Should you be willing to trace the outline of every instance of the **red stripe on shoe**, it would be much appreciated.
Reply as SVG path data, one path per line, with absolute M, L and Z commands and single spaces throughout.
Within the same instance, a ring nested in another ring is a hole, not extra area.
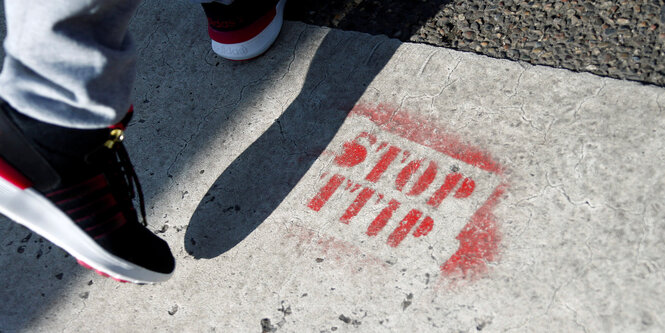
M 0 177 L 1 177 L 15 186 L 22 190 L 27 188 L 32 187 L 32 183 L 28 179 L 2 159 L 0 157 Z
M 246 27 L 241 29 L 229 31 L 220 31 L 215 29 L 209 25 L 208 28 L 209 35 L 211 39 L 222 44 L 233 44 L 245 42 L 255 37 L 263 31 L 274 19 L 277 13 L 276 8 L 272 8 L 271 11 L 253 23 Z
M 108 278 L 112 277 L 108 274 L 102 271 L 95 269 L 93 269 L 95 272 L 101 276 Z
M 114 217 L 103 223 L 84 229 L 88 232 L 93 232 L 106 225 L 113 224 L 110 228 L 102 233 L 93 237 L 94 239 L 98 239 L 103 237 L 109 234 L 118 229 L 127 223 L 126 219 L 122 213 L 117 213 Z
M 100 204 L 100 207 L 97 208 L 97 212 L 105 211 L 117 205 L 117 202 L 114 197 L 110 194 L 106 194 L 106 195 L 95 200 L 83 206 L 79 207 L 66 211 L 66 214 L 71 215 L 82 210 L 94 206 L 92 205 Z M 83 220 L 88 218 L 87 216 L 86 218 L 82 218 L 75 220 L 76 224 Z
M 109 277 L 116 281 L 123 283 L 129 283 L 129 281 L 114 277 L 113 277 L 108 274 L 94 268 L 83 261 L 79 259 L 77 259 L 78 264 L 85 268 L 93 271 L 99 275 L 105 277 L 109 278 Z
M 87 269 L 88 269 L 92 270 L 93 268 L 89 265 L 83 261 L 79 259 L 77 259 L 78 264 Z
M 67 188 L 57 190 L 46 194 L 47 197 L 51 197 L 65 193 L 65 192 L 87 186 L 89 184 L 94 184 L 98 185 L 101 184 L 101 178 L 105 178 L 104 177 L 103 173 L 92 178 L 88 179 L 81 183 L 71 186 Z
M 118 278 L 112 277 L 110 277 L 114 280 L 121 283 L 129 283 L 129 281 L 123 280 Z
M 76 185 L 72 187 L 54 192 L 49 193 L 45 196 L 52 198 L 57 195 L 65 194 L 67 192 L 79 192 L 74 195 L 76 196 L 66 198 L 58 201 L 55 205 L 61 205 L 71 201 L 79 199 L 101 189 L 105 188 L 108 184 L 104 175 L 99 175 L 81 184 Z

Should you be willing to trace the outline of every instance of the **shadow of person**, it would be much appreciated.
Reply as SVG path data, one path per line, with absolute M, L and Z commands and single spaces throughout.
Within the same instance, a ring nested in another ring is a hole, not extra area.
M 303 86 L 299 94 L 282 115 L 223 172 L 200 202 L 191 219 L 185 237 L 185 250 L 196 258 L 214 258 L 234 247 L 251 233 L 278 207 L 308 170 L 336 134 L 349 112 L 363 94 L 369 84 L 384 67 L 391 58 L 401 43 L 397 40 L 357 33 L 347 33 L 331 30 L 323 39 L 311 63 Z

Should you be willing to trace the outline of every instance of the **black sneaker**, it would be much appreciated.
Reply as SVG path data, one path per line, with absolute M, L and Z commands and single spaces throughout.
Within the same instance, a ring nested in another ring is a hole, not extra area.
M 257 57 L 262 54 L 273 44 L 280 32 L 283 22 L 283 13 L 286 0 L 236 0 L 230 6 L 215 2 L 202 4 L 208 20 L 208 31 L 211 38 L 213 51 L 222 57 L 232 60 L 247 60 Z
M 129 119 L 111 129 L 91 130 L 71 129 L 47 124 L 25 116 L 17 112 L 4 101 L 0 101 L 0 213 L 40 234 L 78 259 L 79 263 L 104 275 L 123 282 L 150 283 L 165 281 L 171 276 L 175 266 L 175 262 L 167 243 L 150 232 L 145 226 L 145 212 L 142 193 L 138 180 L 122 142 L 124 126 Z M 141 216 L 140 221 L 133 200 L 138 192 Z

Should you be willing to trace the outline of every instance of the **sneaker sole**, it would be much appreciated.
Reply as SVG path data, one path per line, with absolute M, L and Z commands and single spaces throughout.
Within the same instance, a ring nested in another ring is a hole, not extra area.
M 280 0 L 276 6 L 276 15 L 270 24 L 262 31 L 254 37 L 244 42 L 229 44 L 222 43 L 212 40 L 212 48 L 215 53 L 222 57 L 230 60 L 239 61 L 254 59 L 267 51 L 277 38 L 281 30 L 283 23 L 283 14 L 286 0 Z
M 69 217 L 36 190 L 29 188 L 23 188 L 18 181 L 0 174 L 0 213 L 32 230 L 72 255 L 82 266 L 94 270 L 99 274 L 123 282 L 130 282 L 140 284 L 163 282 L 169 279 L 172 274 L 166 274 L 152 271 L 134 264 L 111 254 L 100 246 L 74 223 Z M 18 174 L 0 159 L 0 169 L 14 176 Z

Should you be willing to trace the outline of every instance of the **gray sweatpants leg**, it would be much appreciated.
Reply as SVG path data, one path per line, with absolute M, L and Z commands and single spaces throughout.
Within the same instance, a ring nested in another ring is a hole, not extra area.
M 136 53 L 134 45 L 127 31 L 128 23 L 141 0 L 6 0 L 5 5 L 8 33 L 4 44 L 6 55 L 0 79 L 0 96 L 16 109 L 29 116 L 45 122 L 67 127 L 86 128 L 102 128 L 118 122 L 126 113 L 130 105 L 129 99 L 135 74 Z
M 136 50 L 128 31 L 128 24 L 141 0 L 6 0 L 5 7 L 8 34 L 4 43 L 6 54 L 0 80 L 0 96 L 21 113 L 45 122 L 57 125 L 84 129 L 101 128 L 117 123 L 124 117 L 130 105 L 130 96 L 135 75 Z M 212 0 L 191 0 L 198 3 Z

